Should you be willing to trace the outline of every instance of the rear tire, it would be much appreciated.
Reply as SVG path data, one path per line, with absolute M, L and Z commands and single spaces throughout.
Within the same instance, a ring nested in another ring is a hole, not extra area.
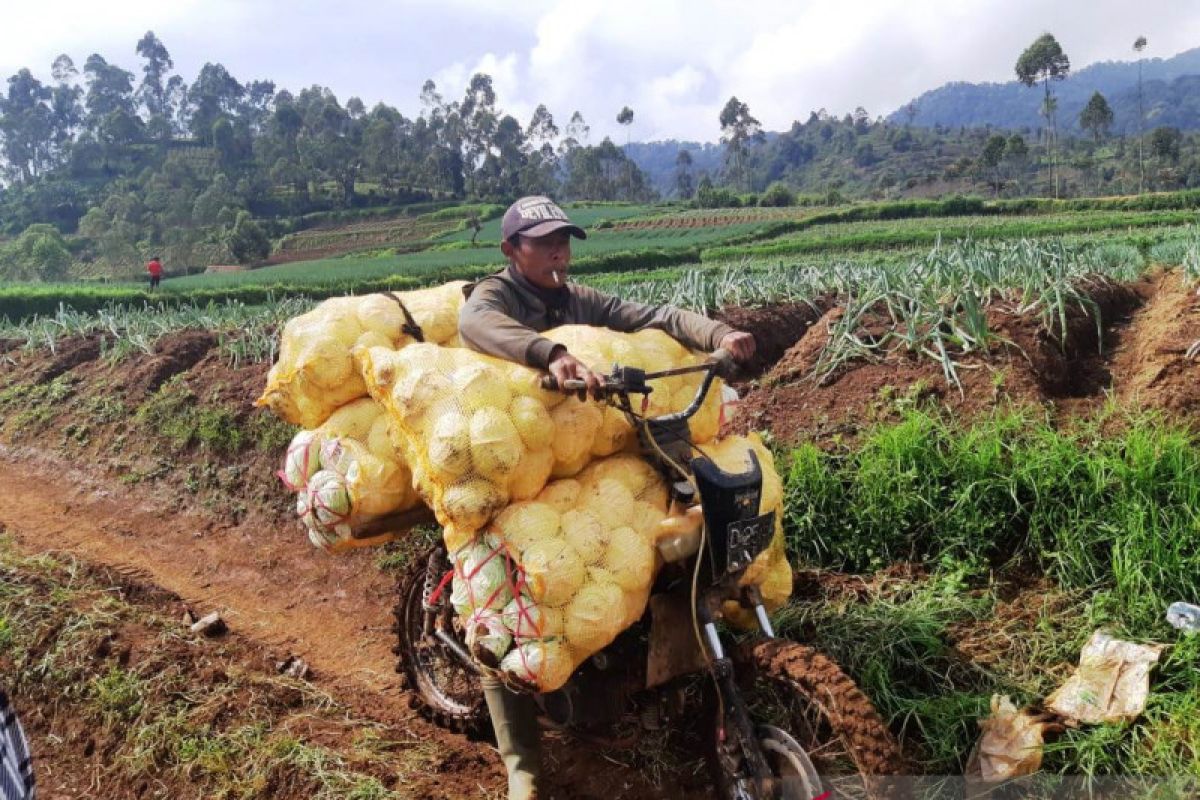
M 829 798 L 890 798 L 902 795 L 894 781 L 887 778 L 904 773 L 904 763 L 899 747 L 867 697 L 834 662 L 811 648 L 781 638 L 753 642 L 734 656 L 741 694 L 758 732 L 760 744 L 777 777 L 789 777 L 782 799 L 802 798 L 808 800 L 822 792 L 813 790 L 814 777 Z M 730 753 L 714 740 L 712 766 L 719 799 L 738 797 L 737 771 L 738 754 Z
M 445 586 L 432 610 L 427 610 L 428 599 L 449 567 L 444 547 L 439 543 L 413 561 L 398 582 L 393 630 L 399 638 L 393 652 L 399 657 L 396 667 L 403 688 L 409 692 L 409 705 L 427 719 L 443 728 L 475 738 L 485 737 L 492 731 L 479 677 L 464 665 L 448 647 L 435 637 L 425 634 L 427 622 L 436 622 L 439 618 L 457 640 L 459 636 L 451 624 L 453 615 L 449 607 L 449 586 Z

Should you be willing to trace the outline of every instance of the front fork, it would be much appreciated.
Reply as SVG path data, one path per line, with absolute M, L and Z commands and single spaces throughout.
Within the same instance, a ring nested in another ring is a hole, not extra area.
M 476 675 L 482 675 L 481 670 L 466 650 L 450 632 L 452 628 L 452 610 L 446 598 L 450 574 L 450 564 L 444 549 L 439 546 L 430 554 L 427 562 L 422 595 L 423 629 L 424 636 L 436 640 L 453 654 L 463 666 Z
M 724 599 L 724 593 L 711 589 L 701 601 L 698 611 L 711 661 L 711 672 L 719 697 L 715 712 L 716 746 L 720 757 L 728 753 L 735 758 L 740 753 L 746 774 L 734 783 L 735 798 L 763 800 L 778 797 L 781 788 L 762 750 L 756 730 L 739 689 L 733 662 L 726 653 L 715 623 Z M 750 586 L 739 589 L 741 605 L 754 609 L 756 619 L 764 636 L 774 639 L 774 632 L 757 587 Z

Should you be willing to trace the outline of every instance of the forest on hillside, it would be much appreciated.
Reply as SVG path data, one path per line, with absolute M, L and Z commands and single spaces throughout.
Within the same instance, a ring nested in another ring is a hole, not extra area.
M 1057 136 L 1071 126 L 1063 114 L 1014 130 L 920 125 L 874 117 L 861 107 L 841 116 L 817 109 L 782 133 L 766 132 L 747 104 L 732 96 L 713 122 L 721 137 L 716 144 L 592 142 L 589 125 L 577 110 L 563 123 L 543 104 L 524 122 L 504 111 L 488 74 L 475 74 L 461 92 L 426 81 L 420 89 L 421 112 L 412 119 L 383 102 L 369 109 L 357 96 L 341 100 L 324 86 L 291 91 L 268 79 L 240 80 L 219 63 L 206 63 L 190 83 L 177 73 L 166 45 L 149 31 L 136 43 L 137 73 L 95 52 L 79 67 L 66 53 L 54 60 L 46 83 L 27 67 L 10 76 L 0 100 L 0 278 L 49 281 L 79 274 L 78 264 L 96 264 L 101 275 L 111 266 L 141 263 L 152 253 L 166 253 L 171 264 L 253 263 L 267 256 L 278 237 L 309 225 L 314 214 L 335 214 L 348 221 L 358 212 L 412 213 L 448 202 L 504 202 L 523 194 L 547 193 L 563 200 L 617 201 L 678 200 L 704 207 L 836 203 L 846 200 L 979 194 L 996 196 L 1112 194 L 1200 186 L 1198 137 L 1176 126 L 1148 124 L 1136 135 L 1115 131 L 1115 111 L 1098 91 L 1091 100 L 1086 136 Z M 624 106 L 614 118 L 629 126 L 637 110 Z

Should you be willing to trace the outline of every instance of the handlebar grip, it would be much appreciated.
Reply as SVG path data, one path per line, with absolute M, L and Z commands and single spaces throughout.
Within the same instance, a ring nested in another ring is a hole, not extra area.
M 715 364 L 715 371 L 718 377 L 728 380 L 738 377 L 740 368 L 733 356 L 731 352 L 723 348 L 718 348 L 709 355 L 708 362 Z
M 573 392 L 588 388 L 585 380 L 575 379 L 567 379 L 561 386 L 557 379 L 552 375 L 548 374 L 541 377 L 540 384 L 541 388 L 548 391 L 554 391 Z

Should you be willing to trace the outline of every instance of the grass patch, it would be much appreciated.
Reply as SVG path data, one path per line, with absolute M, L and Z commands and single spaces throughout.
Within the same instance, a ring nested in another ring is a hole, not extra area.
M 1180 638 L 1162 619 L 1171 601 L 1200 599 L 1200 454 L 1195 435 L 1149 414 L 1111 415 L 1058 431 L 1033 411 L 1006 410 L 968 425 L 920 409 L 907 411 L 899 422 L 872 427 L 856 442 L 825 451 L 802 445 L 783 456 L 789 548 L 805 563 L 866 574 L 854 580 L 817 571 L 818 592 L 804 592 L 780 614 L 779 629 L 830 654 L 855 678 L 930 773 L 953 774 L 962 768 L 993 693 L 1010 694 L 1018 705 L 1038 700 L 1056 688 L 1077 663 L 1079 648 L 1099 626 L 1132 639 L 1174 642 L 1152 682 L 1151 702 L 1135 724 L 1089 727 L 1066 732 L 1047 748 L 1047 769 L 1069 775 L 1200 775 L 1200 637 Z M 909 570 L 896 572 L 895 562 L 908 562 Z
M 137 423 L 150 429 L 164 438 L 179 452 L 196 445 L 220 454 L 233 454 L 239 452 L 246 446 L 249 438 L 234 411 L 227 407 L 204 404 L 187 385 L 182 375 L 177 375 L 166 382 L 136 410 L 134 418 Z M 276 430 L 272 436 L 282 435 Z
M 137 793 L 147 778 L 180 798 L 246 798 L 272 795 L 379 800 L 412 796 L 398 787 L 420 783 L 438 757 L 434 746 L 372 721 L 359 718 L 310 685 L 255 670 L 263 655 L 240 655 L 236 642 L 208 642 L 188 636 L 177 620 L 153 608 L 124 600 L 124 591 L 105 576 L 95 576 L 70 559 L 19 556 L 0 532 L 0 635 L 0 668 L 15 696 L 42 710 L 67 737 L 83 737 L 70 743 L 71 753 L 92 741 L 99 760 L 81 759 L 76 768 L 101 780 L 114 794 Z

